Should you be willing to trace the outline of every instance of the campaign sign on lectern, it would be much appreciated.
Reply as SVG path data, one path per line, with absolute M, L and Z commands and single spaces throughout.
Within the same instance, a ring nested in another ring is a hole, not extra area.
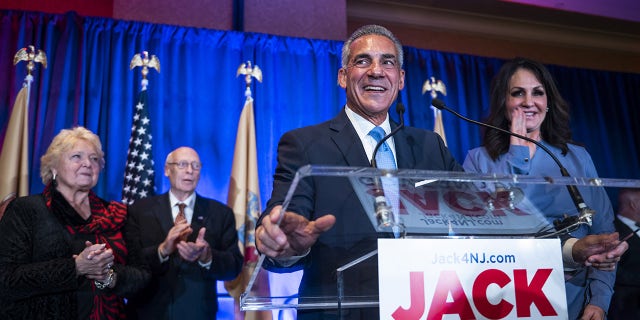
M 468 239 L 378 239 L 380 319 L 567 319 L 567 310 L 562 262 L 559 239 Z

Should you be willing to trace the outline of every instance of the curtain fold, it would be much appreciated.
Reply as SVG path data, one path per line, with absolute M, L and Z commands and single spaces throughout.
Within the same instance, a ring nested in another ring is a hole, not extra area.
M 35 194 L 43 189 L 39 176 L 40 157 L 45 151 L 54 135 L 64 128 L 81 125 L 97 133 L 101 138 L 106 155 L 106 166 L 95 192 L 104 198 L 119 200 L 130 133 L 134 99 L 140 88 L 140 69 L 129 70 L 129 63 L 134 54 L 146 50 L 160 58 L 161 72 L 150 70 L 148 92 L 149 114 L 151 118 L 156 172 L 163 172 L 163 163 L 168 152 L 182 145 L 194 147 L 200 154 L 204 166 L 198 193 L 218 199 L 226 199 L 236 133 L 244 95 L 244 79 L 235 76 L 238 66 L 249 59 L 263 70 L 264 80 L 253 84 L 261 200 L 266 203 L 270 196 L 278 138 L 287 130 L 328 120 L 340 110 L 346 101 L 344 92 L 336 83 L 342 42 L 194 28 L 79 16 L 74 13 L 59 15 L 34 12 L 0 11 L 0 96 L 0 141 L 4 140 L 6 127 L 14 100 L 26 72 L 24 64 L 12 65 L 13 56 L 18 49 L 32 44 L 47 52 L 49 68 L 37 67 L 32 92 L 29 120 L 32 131 L 30 166 L 30 191 Z M 640 179 L 640 94 L 640 74 L 613 72 L 556 66 L 549 66 L 563 95 L 572 105 L 572 126 L 575 140 L 583 143 L 591 153 L 602 177 Z M 407 109 L 404 120 L 410 125 L 433 130 L 434 121 L 429 95 L 421 92 L 423 82 L 433 75 L 447 84 L 447 96 L 441 98 L 450 106 L 470 118 L 481 120 L 487 115 L 490 80 L 503 62 L 499 59 L 449 53 L 405 47 L 406 83 L 401 98 Z M 443 119 L 449 147 L 458 161 L 462 163 L 468 149 L 478 146 L 481 142 L 480 129 L 444 112 Z M 169 184 L 162 174 L 156 174 L 157 193 L 168 191 Z M 391 109 L 391 116 L 396 120 L 395 108 Z

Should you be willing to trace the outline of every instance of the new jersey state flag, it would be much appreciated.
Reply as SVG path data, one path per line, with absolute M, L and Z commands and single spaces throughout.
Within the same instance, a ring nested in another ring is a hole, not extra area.
M 239 298 L 246 288 L 259 257 L 255 242 L 255 227 L 261 212 L 257 162 L 257 154 L 253 100 L 251 96 L 247 96 L 240 118 L 238 126 L 227 204 L 233 209 L 239 238 L 239 246 L 244 255 L 244 264 L 241 272 L 235 280 L 225 282 L 225 287 L 230 295 L 234 297 L 235 305 L 235 319 L 271 319 L 271 313 L 264 311 L 241 314 L 239 310 Z M 268 279 L 259 277 L 254 285 L 258 287 L 268 293 Z
M 29 194 L 28 149 L 29 140 L 28 119 L 28 87 L 24 86 L 19 92 L 16 97 L 6 132 L 0 155 L 0 166 L 3 176 L 0 180 L 0 218 L 2 217 L 6 206 L 10 200 L 18 196 L 25 196 Z

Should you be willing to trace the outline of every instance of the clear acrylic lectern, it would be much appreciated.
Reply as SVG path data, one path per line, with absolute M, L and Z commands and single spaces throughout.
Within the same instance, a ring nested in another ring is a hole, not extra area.
M 640 180 L 573 177 L 549 177 L 413 170 L 381 170 L 372 168 L 305 166 L 297 172 L 283 204 L 283 210 L 287 210 L 298 193 L 297 189 L 305 179 L 323 179 L 330 177 L 340 183 L 349 182 L 354 196 L 358 198 L 371 225 L 374 235 L 385 238 L 452 238 L 506 237 L 517 238 L 544 238 L 561 236 L 577 226 L 591 223 L 589 212 L 579 212 L 574 208 L 554 208 L 537 200 L 536 193 L 559 192 L 569 185 L 575 186 L 583 192 L 606 192 L 604 188 L 640 188 Z M 330 286 L 310 295 L 298 291 L 294 278 L 281 275 L 289 270 L 283 267 L 271 272 L 264 268 L 270 259 L 261 256 L 247 288 L 241 298 L 241 309 L 246 311 L 294 308 L 299 309 L 330 309 L 378 307 L 377 288 L 359 292 L 349 287 L 350 279 L 359 279 L 365 274 L 378 271 L 369 265 L 377 263 L 377 250 L 340 250 L 340 254 L 349 256 L 335 267 L 335 283 L 323 284 Z M 267 278 L 272 278 L 271 286 L 279 285 L 273 281 L 285 281 L 294 291 L 284 294 L 274 294 L 264 285 Z M 364 226 L 352 226 L 353 230 L 361 230 Z

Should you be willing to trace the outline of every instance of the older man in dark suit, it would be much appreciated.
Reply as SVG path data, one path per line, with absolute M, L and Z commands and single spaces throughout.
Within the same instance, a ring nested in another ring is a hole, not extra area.
M 153 277 L 149 287 L 127 303 L 130 317 L 142 319 L 215 319 L 217 310 L 217 300 L 216 281 L 234 279 L 241 270 L 243 259 L 239 250 L 234 216 L 232 210 L 220 202 L 197 195 L 195 191 L 200 177 L 201 163 L 197 152 L 191 148 L 181 147 L 168 154 L 165 164 L 165 175 L 169 178 L 171 185 L 170 192 L 157 196 L 138 200 L 130 207 L 126 233 L 141 248 L 152 269 Z
M 348 181 L 332 178 L 316 178 L 303 182 L 279 225 L 280 208 L 296 171 L 306 164 L 319 165 L 369 167 L 376 141 L 369 133 L 375 128 L 381 127 L 386 135 L 399 125 L 389 120 L 388 112 L 404 85 L 403 55 L 400 43 L 390 31 L 383 27 L 372 25 L 358 29 L 344 44 L 342 55 L 342 67 L 338 72 L 338 83 L 347 92 L 347 103 L 343 110 L 333 119 L 317 125 L 294 130 L 283 135 L 278 145 L 278 165 L 275 172 L 272 196 L 256 230 L 256 240 L 259 251 L 267 255 L 275 267 L 305 268 L 299 291 L 302 297 L 336 295 L 336 268 L 348 262 L 353 258 L 376 249 L 376 232 Z M 461 170 L 440 137 L 430 131 L 405 126 L 386 142 L 393 153 L 392 161 L 394 166 L 401 169 Z M 328 319 L 340 317 L 351 319 L 374 319 L 379 317 L 376 307 L 362 310 L 344 310 L 341 315 L 332 310 L 298 310 L 299 319 Z M 377 295 L 377 259 L 373 260 L 354 277 L 347 279 L 347 288 Z
M 619 194 L 618 201 L 618 211 L 614 224 L 618 232 L 624 236 L 636 231 L 627 241 L 629 245 L 629 252 L 622 256 L 618 264 L 614 293 L 610 306 L 608 318 L 614 320 L 621 319 L 640 319 L 640 231 L 637 231 L 640 225 L 640 189 L 622 189 Z

